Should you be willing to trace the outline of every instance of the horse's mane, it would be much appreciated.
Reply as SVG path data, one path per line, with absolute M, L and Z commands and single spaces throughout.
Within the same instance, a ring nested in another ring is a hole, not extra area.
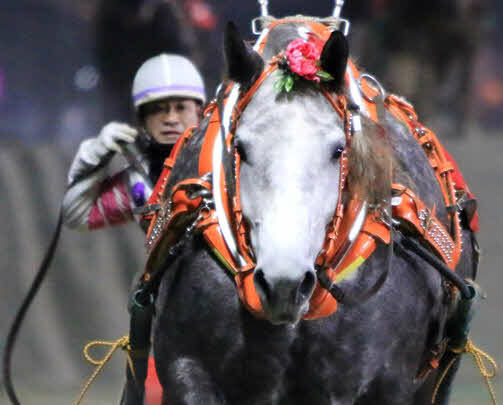
M 369 203 L 371 207 L 376 207 L 389 204 L 391 189 L 391 183 L 397 179 L 402 183 L 413 189 L 415 188 L 412 181 L 394 154 L 388 138 L 383 128 L 368 118 L 362 116 L 363 126 L 363 130 L 353 136 L 348 154 L 349 164 L 348 183 L 350 192 L 358 194 L 360 198 L 365 200 Z

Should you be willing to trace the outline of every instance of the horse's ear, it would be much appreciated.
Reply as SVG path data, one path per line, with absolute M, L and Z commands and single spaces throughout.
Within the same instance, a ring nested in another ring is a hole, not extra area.
M 345 73 L 349 52 L 348 42 L 344 34 L 340 31 L 334 31 L 325 44 L 320 57 L 321 69 L 331 74 L 334 79 L 334 84 L 337 89 L 343 86 Z
M 260 55 L 256 52 L 247 44 L 243 40 L 234 23 L 229 22 L 226 28 L 224 40 L 224 46 L 227 68 L 228 77 L 232 80 L 243 85 L 250 85 L 262 73 L 264 66 L 264 62 Z

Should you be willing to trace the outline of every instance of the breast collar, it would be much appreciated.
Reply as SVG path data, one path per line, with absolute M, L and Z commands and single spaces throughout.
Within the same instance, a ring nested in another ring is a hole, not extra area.
M 255 93 L 265 80 L 278 66 L 278 57 L 272 59 L 266 68 L 249 90 L 242 95 L 238 85 L 230 85 L 225 91 L 225 106 L 221 114 L 216 102 L 211 102 L 204 114 L 211 114 L 199 156 L 199 178 L 185 180 L 175 185 L 166 201 L 170 208 L 160 210 L 151 222 L 147 238 L 147 246 L 150 251 L 145 273 L 147 277 L 154 271 L 155 256 L 167 229 L 173 226 L 181 216 L 198 210 L 197 229 L 201 231 L 205 240 L 220 261 L 234 277 L 239 295 L 246 308 L 258 317 L 263 317 L 262 307 L 253 282 L 254 254 L 249 244 L 247 224 L 243 216 L 240 198 L 240 155 L 232 146 L 234 135 L 240 116 Z M 317 269 L 326 273 L 333 282 L 337 283 L 352 276 L 361 265 L 374 251 L 378 242 L 389 244 L 391 239 L 389 225 L 377 211 L 367 211 L 367 203 L 354 196 L 350 202 L 343 202 L 342 195 L 347 186 L 348 154 L 354 133 L 362 130 L 359 110 L 364 111 L 368 117 L 378 122 L 376 105 L 370 100 L 378 92 L 370 86 L 362 86 L 367 97 L 355 101 L 355 78 L 359 78 L 359 72 L 349 60 L 346 75 L 349 98 L 344 95 L 334 95 L 322 88 L 323 94 L 343 120 L 346 139 L 346 147 L 340 158 L 339 195 L 338 202 L 315 264 Z M 454 238 L 450 235 L 433 213 L 408 189 L 400 185 L 391 185 L 394 193 L 393 217 L 419 232 L 424 240 L 444 261 L 451 269 L 455 268 L 461 252 L 459 219 L 456 211 L 452 216 Z M 389 96 L 385 107 L 408 126 L 426 150 L 449 206 L 454 205 L 455 197 L 450 173 L 453 169 L 445 163 L 435 136 L 419 124 L 412 108 L 396 96 Z M 313 319 L 328 316 L 336 311 L 338 302 L 331 294 L 317 283 L 304 319 Z M 175 149 L 174 154 L 156 187 L 153 195 L 163 195 L 172 166 L 181 147 L 192 136 L 192 131 L 188 129 Z M 202 210 L 203 197 L 194 197 L 194 187 L 204 189 L 213 196 L 214 206 L 206 204 Z M 326 40 L 331 33 L 326 26 L 310 22 L 311 28 Z M 233 167 L 222 164 L 223 153 L 232 153 Z M 266 40 L 265 36 L 256 43 L 261 52 Z M 357 101 L 360 108 L 350 108 Z M 208 173 L 212 173 L 212 181 L 207 180 Z

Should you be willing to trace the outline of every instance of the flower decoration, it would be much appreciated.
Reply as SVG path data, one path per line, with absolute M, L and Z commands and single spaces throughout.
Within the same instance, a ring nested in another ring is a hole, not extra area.
M 322 70 L 320 60 L 321 53 L 323 49 L 324 42 L 318 38 L 311 35 L 307 41 L 300 38 L 296 39 L 288 44 L 286 48 L 285 53 L 282 57 L 279 63 L 280 71 L 280 78 L 276 83 L 276 87 L 279 91 L 284 90 L 289 93 L 292 89 L 295 81 L 300 78 L 318 83 L 322 81 L 329 81 L 334 79 L 329 73 Z

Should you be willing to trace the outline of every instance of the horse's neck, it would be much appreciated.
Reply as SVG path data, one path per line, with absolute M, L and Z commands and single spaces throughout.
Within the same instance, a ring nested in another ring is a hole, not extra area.
M 172 171 L 170 175 L 166 190 L 171 190 L 173 186 L 182 180 L 199 177 L 199 156 L 204 139 L 206 130 L 211 114 L 203 119 L 198 129 L 194 131 L 192 137 L 189 138 L 180 151 Z

